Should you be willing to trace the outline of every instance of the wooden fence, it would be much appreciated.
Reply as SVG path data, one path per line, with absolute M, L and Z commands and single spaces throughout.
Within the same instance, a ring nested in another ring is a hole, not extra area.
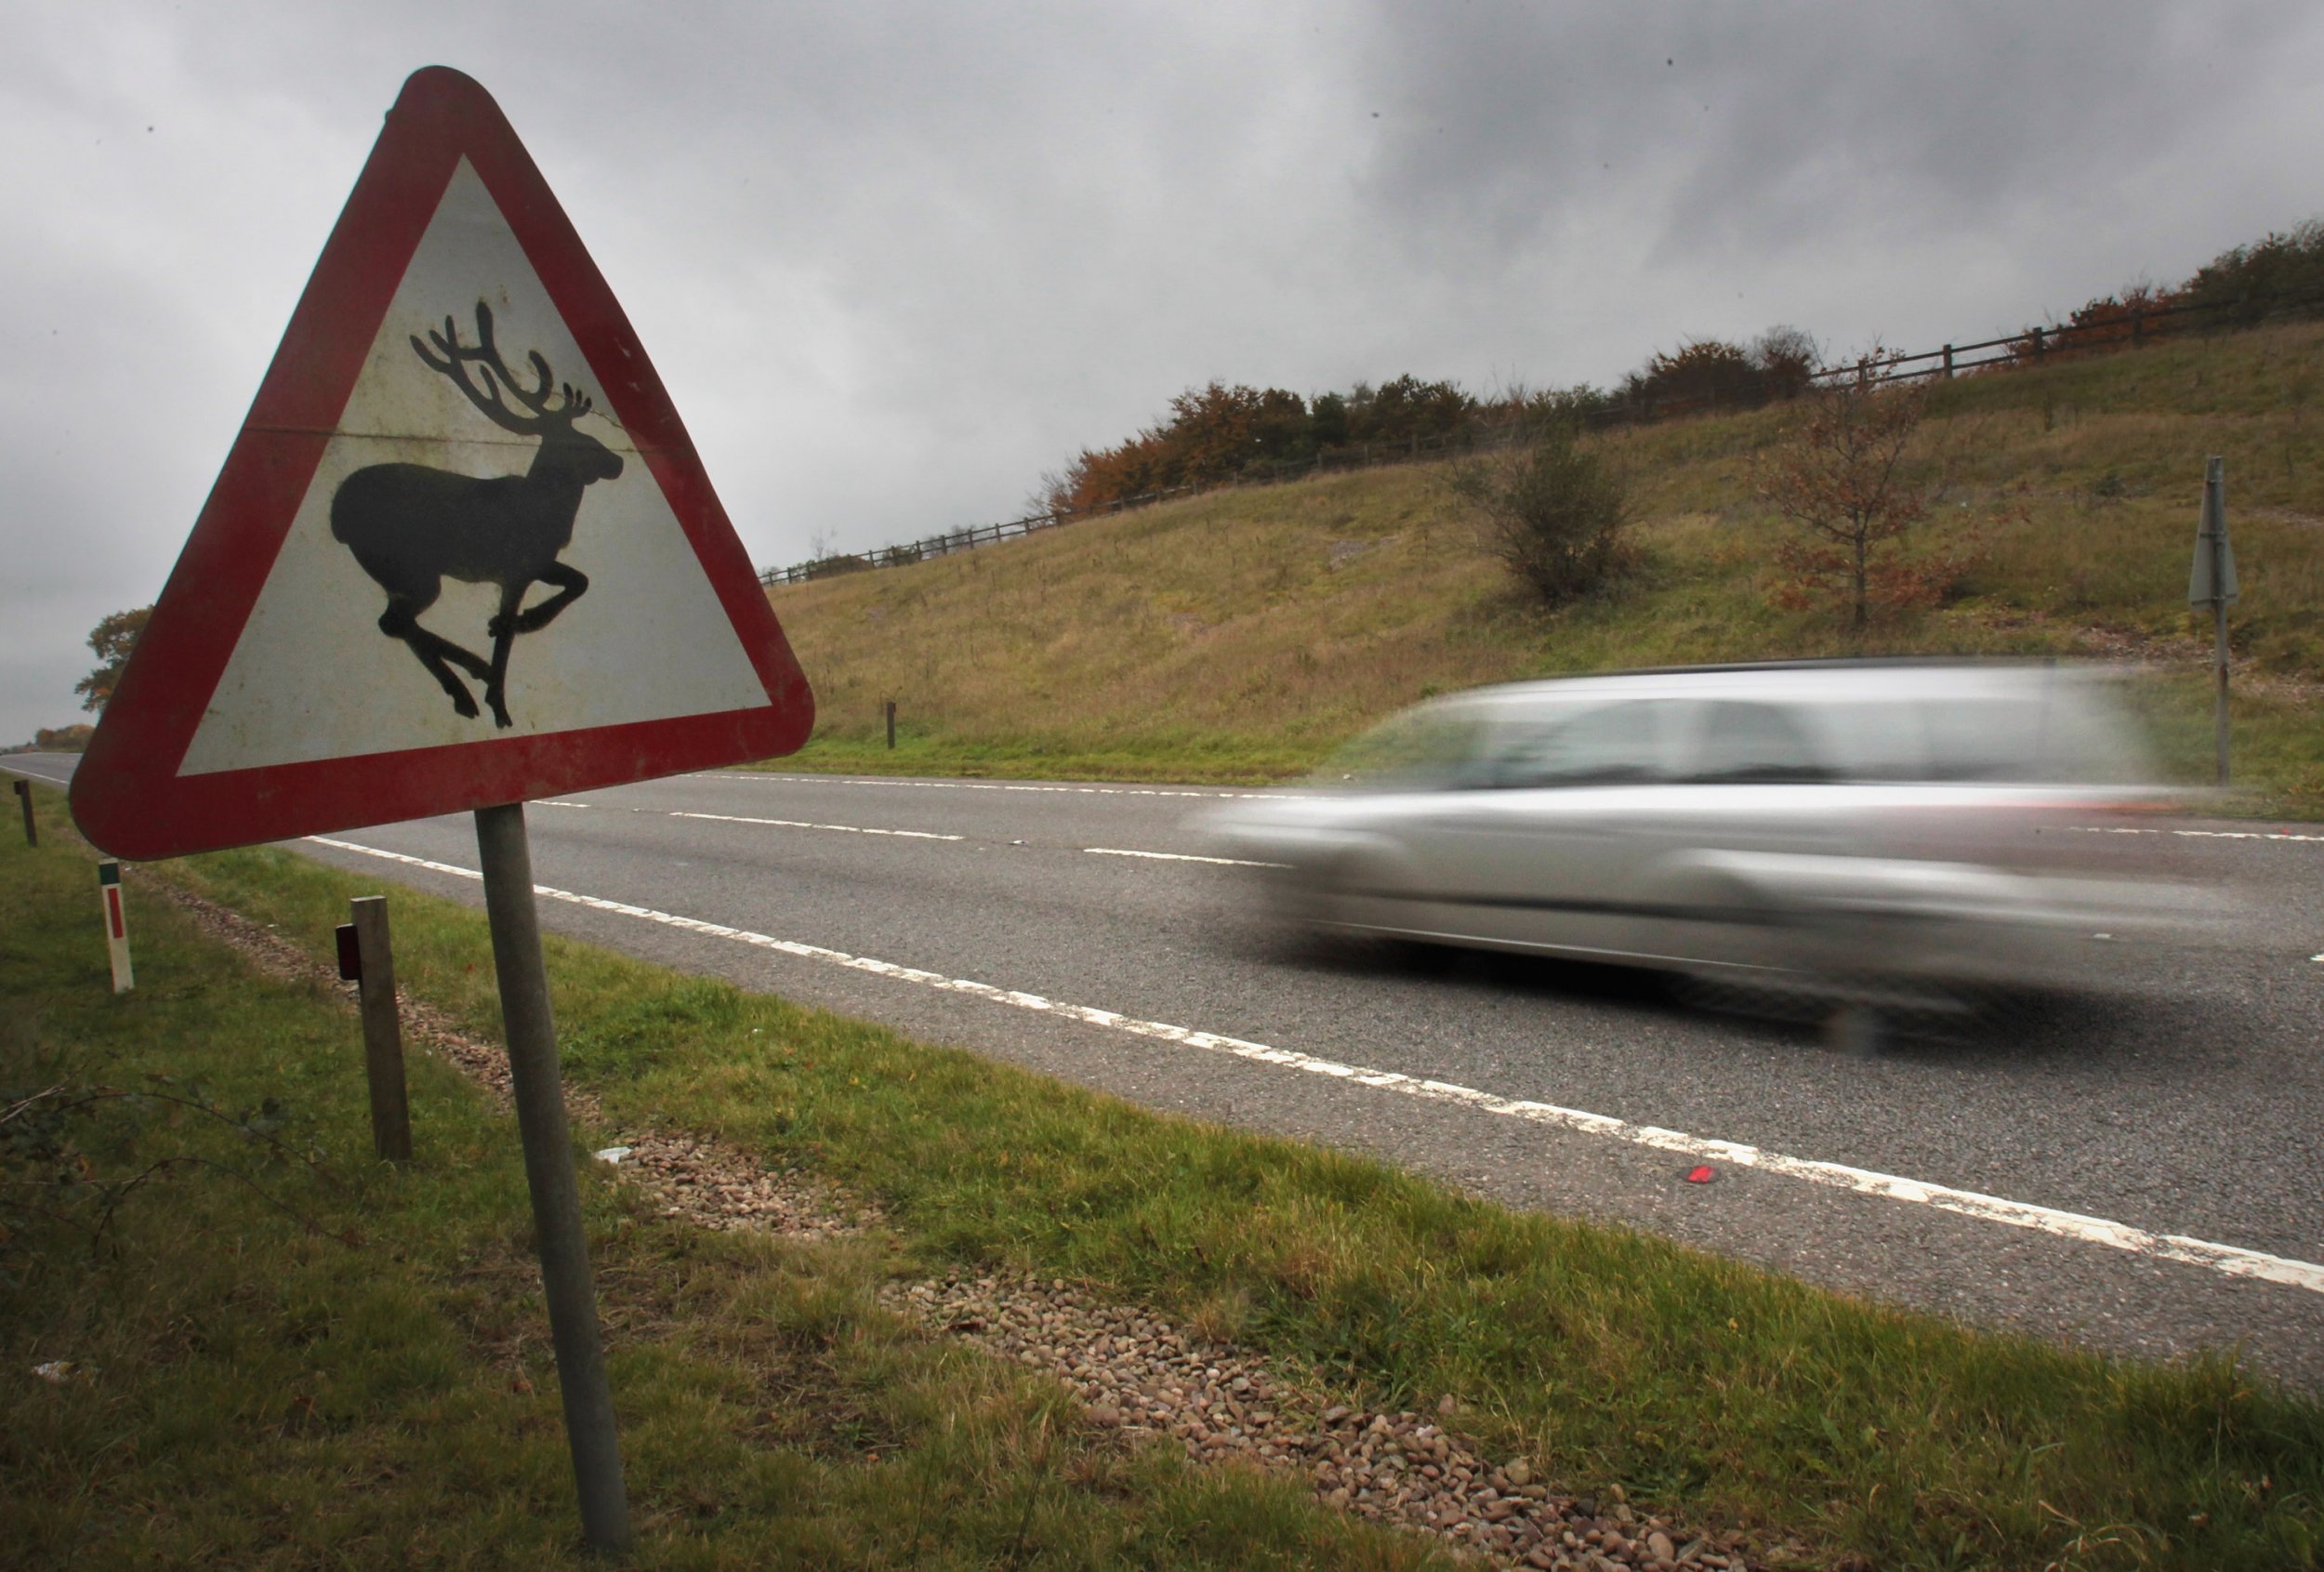
M 1373 443 L 1322 452 L 1307 459 L 1252 464 L 1232 479 L 1155 491 L 1091 509 L 1047 512 L 992 525 L 967 527 L 859 554 L 838 554 L 760 573 L 760 582 L 770 587 L 929 560 L 1177 497 L 1241 485 L 1278 483 L 1332 471 L 1419 462 L 1504 447 L 1522 439 L 1527 424 L 1510 421 L 1389 443 Z M 2191 318 L 2194 325 L 2251 325 L 2263 320 L 2324 309 L 2324 296 L 2259 303 L 2247 300 L 2131 306 L 2121 316 L 2100 322 L 2030 328 L 2015 335 L 1823 368 L 1809 376 L 1811 388 L 1831 388 L 1915 381 L 2045 363 L 2051 357 L 2138 348 L 2173 330 L 2173 319 Z M 1723 413 L 1769 402 L 1711 399 L 1609 400 L 1578 413 L 1582 422 L 1598 429 L 1647 424 L 1700 414 Z

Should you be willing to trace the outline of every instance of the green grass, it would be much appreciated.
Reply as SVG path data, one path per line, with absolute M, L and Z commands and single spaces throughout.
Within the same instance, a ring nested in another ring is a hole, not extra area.
M 868 1465 L 734 1441 L 750 1431 L 730 1367 L 700 1343 L 741 1304 L 857 1305 L 871 1275 L 968 1263 L 1089 1281 L 1322 1372 L 1373 1403 L 1417 1407 L 1452 1394 L 1476 1431 L 1575 1489 L 1615 1484 L 1680 1518 L 1800 1534 L 1827 1555 L 1859 1552 L 1882 1567 L 2315 1566 L 2324 1519 L 2324 1411 L 2216 1357 L 2172 1367 L 2119 1362 L 1865 1303 L 1646 1236 L 1503 1210 L 1364 1160 L 1156 1115 L 968 1055 L 558 939 L 548 953 L 569 1073 L 618 1120 L 709 1131 L 779 1163 L 799 1162 L 878 1198 L 893 1222 L 892 1257 L 841 1250 L 826 1288 L 816 1253 L 679 1238 L 630 1217 L 594 1185 L 590 1204 L 609 1283 L 681 1283 L 653 1302 L 681 1304 L 657 1340 L 616 1338 L 615 1370 L 642 1498 L 680 1515 L 696 1473 L 719 1480 L 712 1550 L 755 1532 L 846 1532 Z M 213 1274 L 193 1304 L 297 1273 L 312 1307 L 395 1260 L 419 1277 L 397 1315 L 420 1323 L 460 1287 L 466 1250 L 522 1292 L 512 1136 L 437 1076 L 416 1098 L 422 1173 L 363 1177 L 365 1252 L 284 1237 L 250 1270 L 172 1256 L 172 1271 Z M 558 1482 L 546 1407 L 506 1402 L 482 1355 L 441 1333 L 427 1393 L 412 1398 L 376 1374 L 334 1379 L 343 1422 L 385 1449 L 422 1415 L 447 1414 L 441 1456 L 488 1447 L 486 1412 L 527 1420 L 526 1444 L 491 1455 L 462 1516 L 537 1554 Z M 949 1458 L 936 1448 L 946 1406 L 985 1392 L 942 1354 L 890 1339 L 861 1308 L 769 1312 L 810 1326 L 802 1342 L 890 1438 L 879 1467 L 973 1499 L 1027 1485 L 990 1450 Z M 66 1435 L 64 1407 L 29 1432 L 23 1405 L 10 1417 L 11 1474 L 38 1466 L 42 1509 L 56 1524 L 144 1519 L 186 1490 L 237 1524 L 257 1507 L 160 1441 L 134 1412 Z M 318 951 L 364 881 L 268 850 L 195 858 L 172 872 Z M 487 933 L 474 912 L 403 892 L 395 896 L 399 977 L 480 1035 L 495 1028 Z M 20 1300 L 5 1323 L 17 1364 L 62 1352 L 137 1371 L 181 1322 L 169 1308 L 125 1310 L 127 1348 L 89 1341 L 106 1296 L 74 1279 L 65 1314 Z M 280 1080 L 268 1010 L 312 1024 L 318 1006 L 197 974 L 192 956 L 164 961 L 135 1011 L 183 995 L 219 1015 L 240 1074 Z M 152 1034 L 107 1025 L 95 956 L 11 936 L 11 975 L 38 949 L 42 978 L 73 976 L 89 1000 L 48 1002 L 45 1044 L 89 1037 L 120 1055 Z M 301 1455 L 264 1429 L 305 1354 L 272 1348 L 266 1404 L 230 1422 L 189 1413 L 177 1432 L 277 1468 Z M 1127 1560 L 1131 1525 L 1178 1516 L 1195 1484 L 1166 1471 L 1118 1485 L 1099 1539 Z M 1353 1553 L 1254 1486 L 1249 1512 L 1300 1554 Z M 1037 1431 L 1050 1410 L 1034 1387 L 1003 1382 L 983 1396 L 997 1427 Z M 49 856 L 43 901 L 65 900 L 83 875 Z M 350 1082 L 337 1090 L 336 1147 L 356 1143 Z M 918 1371 L 908 1402 L 866 1369 Z M 112 1279 L 149 1303 L 151 1266 Z M 173 1063 L 194 1049 L 143 1048 Z
M 2237 767 L 2250 812 L 2324 815 L 2324 410 L 2312 410 L 2324 325 L 2302 324 L 1959 380 L 1932 390 L 1924 448 L 1948 471 L 1929 538 L 1975 542 L 1981 560 L 1943 606 L 1887 618 L 1856 641 L 1834 613 L 1778 611 L 1769 601 L 1780 524 L 1753 495 L 1752 474 L 1789 418 L 1783 409 L 1625 431 L 1596 440 L 1633 488 L 1635 564 L 1603 594 L 1552 614 L 1520 601 L 1448 492 L 1442 466 L 1412 466 L 1212 494 L 959 556 L 774 589 L 770 597 L 819 695 L 816 738 L 783 769 L 1261 781 L 1296 775 L 1371 720 L 1431 693 L 1530 676 L 1627 667 L 1867 653 L 2130 656 L 2161 663 L 2152 696 L 2166 763 L 2178 779 L 2209 781 L 2209 729 L 2176 725 L 2210 643 L 2184 603 L 2205 456 L 2226 457 L 2230 520 L 2245 594 L 2235 614 Z M 881 704 L 898 703 L 899 748 L 885 749 Z
M 423 1055 L 409 1064 L 418 1160 L 403 1171 L 370 1159 L 360 1035 L 347 1006 L 317 988 L 267 981 L 130 885 L 138 988 L 111 996 L 89 861 L 43 792 L 44 850 L 0 847 L 0 1108 L 46 1085 L 199 1092 L 231 1115 L 274 1097 L 287 1106 L 289 1138 L 324 1149 L 324 1171 L 263 1166 L 264 1148 L 189 1110 L 110 1102 L 68 1132 L 99 1182 L 165 1158 L 201 1158 L 130 1194 L 95 1250 L 80 1227 L 24 1210 L 55 1198 L 12 1182 L 0 1202 L 0 1558 L 12 1567 L 553 1566 L 583 1564 L 515 1129 L 456 1074 Z M 872 1301 L 899 1260 L 886 1240 L 799 1248 L 662 1221 L 586 1165 L 584 1194 L 643 1567 L 1287 1566 L 1407 1568 L 1442 1564 L 1424 1544 L 1327 1513 L 1290 1483 L 1096 1445 L 1062 1389 L 948 1342 L 913 1334 Z M 588 995 L 561 996 L 576 1059 L 613 1079 L 697 1042 L 706 1010 L 723 1022 L 755 1011 L 624 967 Z M 398 900 L 399 940 L 425 975 L 469 964 L 470 918 Z M 52 1386 L 32 1367 L 62 1358 L 93 1374 Z M 0 1145 L 11 1182 L 30 1173 L 21 1146 Z M 592 963 L 562 948 L 561 983 Z M 285 899 L 321 898 L 320 887 L 291 879 Z

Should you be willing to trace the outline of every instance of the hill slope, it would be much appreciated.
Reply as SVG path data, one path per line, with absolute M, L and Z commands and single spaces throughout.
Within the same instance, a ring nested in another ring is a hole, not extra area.
M 1952 456 L 1933 531 L 1960 536 L 1974 520 L 1981 560 L 1945 605 L 1884 620 L 1857 646 L 1834 614 L 1775 609 L 1771 554 L 1785 527 L 1751 493 L 1751 468 L 1796 414 L 1782 407 L 1594 438 L 1631 482 L 1636 564 L 1606 593 L 1552 614 L 1525 604 L 1446 489 L 1443 466 L 1423 465 L 1212 494 L 946 559 L 782 588 L 770 594 L 819 695 L 817 737 L 790 767 L 1224 780 L 1277 779 L 1307 768 L 1370 720 L 1429 693 L 1517 677 L 1630 666 L 1866 653 L 2079 654 L 2148 662 L 2142 690 L 2166 756 L 2191 780 L 2209 760 L 2208 627 L 2190 619 L 2184 600 L 2205 456 L 2224 454 L 2243 598 L 2236 613 L 2238 771 L 2266 812 L 2324 812 L 2324 414 L 2308 409 L 2324 359 L 2324 325 L 2303 324 L 1958 381 L 1931 389 L 1924 440 Z M 901 747 L 881 746 L 881 703 L 898 703 Z

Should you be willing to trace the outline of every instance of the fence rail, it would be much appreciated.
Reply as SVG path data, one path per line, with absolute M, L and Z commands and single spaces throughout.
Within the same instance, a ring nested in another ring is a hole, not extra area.
M 759 574 L 761 585 L 771 587 L 920 561 L 1182 496 L 1243 485 L 1278 483 L 1332 471 L 1402 464 L 1503 447 L 1522 439 L 1526 422 L 1514 421 L 1320 452 L 1310 458 L 1253 464 L 1231 479 L 1158 490 L 1089 509 L 1044 512 L 996 524 L 966 527 L 859 554 L 838 554 Z M 2045 363 L 2049 357 L 2140 347 L 2167 333 L 2171 318 L 2232 315 L 2227 325 L 2241 326 L 2324 308 L 2324 295 L 2258 302 L 2246 299 L 2131 306 L 2121 317 L 2094 323 L 2032 327 L 2018 334 L 1822 368 L 1807 377 L 1811 388 L 1918 381 Z M 1768 402 L 1694 398 L 1609 402 L 1581 413 L 1585 423 L 1599 429 L 1650 424 L 1697 414 L 1726 412 Z

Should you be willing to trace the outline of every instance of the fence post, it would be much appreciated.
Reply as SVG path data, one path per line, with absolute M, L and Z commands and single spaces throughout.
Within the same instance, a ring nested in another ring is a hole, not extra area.
M 1948 342 L 1943 348 L 1943 375 L 1946 379 L 1953 379 L 1955 373 L 1955 358 L 1954 346 Z
M 2035 359 L 2040 362 L 2045 358 L 2046 350 L 2046 340 L 2045 330 L 2039 325 L 2031 330 L 2031 336 Z
M 2131 312 L 2131 337 L 2133 349 L 2143 347 L 2143 310 L 2134 305 Z
M 889 699 L 884 705 L 884 709 L 886 734 L 886 746 L 889 750 L 893 750 L 896 746 L 896 702 Z
M 29 782 L 19 778 L 13 784 L 14 793 L 20 799 L 24 831 L 27 846 L 36 848 L 38 844 L 37 828 Z

